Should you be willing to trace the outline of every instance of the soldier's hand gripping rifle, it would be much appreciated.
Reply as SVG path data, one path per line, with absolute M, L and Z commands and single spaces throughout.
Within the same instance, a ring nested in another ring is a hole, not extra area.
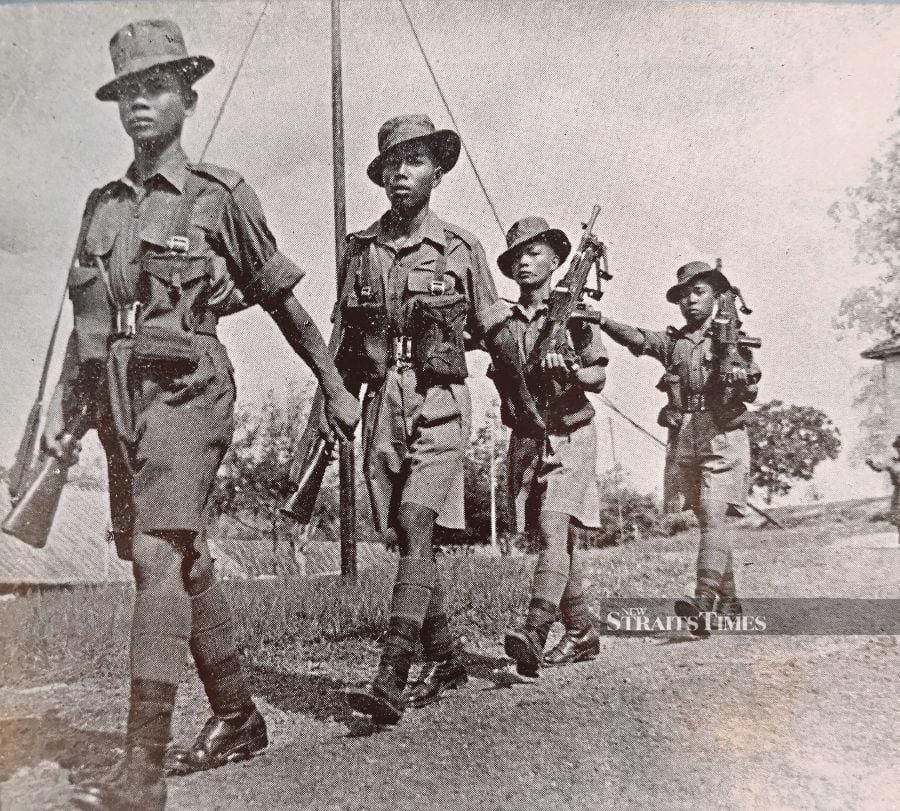
M 308 419 L 300 440 L 290 474 L 290 479 L 296 489 L 281 509 L 281 513 L 302 525 L 309 525 L 324 475 L 338 443 L 331 431 L 324 433 L 324 396 L 320 386 L 316 391 Z M 353 275 L 345 270 L 344 277 L 344 290 L 340 291 L 334 313 L 333 328 L 328 347 L 332 357 L 336 357 L 343 337 L 342 303 L 346 295 L 352 295 L 350 289 L 354 281 Z M 341 465 L 342 478 L 340 484 L 342 495 L 349 490 L 351 494 L 355 486 L 351 440 L 340 443 L 342 452 L 347 458 Z M 361 384 L 357 381 L 345 380 L 346 389 L 355 396 L 359 395 Z
M 717 312 L 712 324 L 712 349 L 717 365 L 717 372 L 720 382 L 725 385 L 758 382 L 747 378 L 747 360 L 741 350 L 757 349 L 761 347 L 761 339 L 748 336 L 742 329 L 742 323 L 738 313 L 737 302 L 740 301 L 740 314 L 748 315 L 753 312 L 746 304 L 738 288 L 731 286 L 719 294 L 717 300 Z M 721 259 L 717 259 L 716 268 L 721 274 L 722 264 Z
M 543 362 L 549 353 L 560 353 L 571 370 L 577 368 L 579 361 L 578 355 L 569 343 L 568 329 L 571 322 L 599 322 L 601 313 L 588 307 L 585 301 L 585 296 L 599 302 L 603 294 L 602 282 L 613 278 L 609 272 L 606 247 L 593 233 L 594 224 L 600 212 L 600 207 L 595 205 L 583 233 L 581 240 L 564 276 L 551 290 L 546 321 L 536 342 L 526 362 L 526 375 L 530 389 L 543 404 L 549 402 L 563 389 L 563 383 L 542 372 Z M 587 287 L 591 269 L 595 270 L 596 287 Z
M 58 458 L 43 451 L 38 458 L 33 475 L 29 480 L 24 492 L 19 493 L 13 508 L 2 524 L 3 532 L 13 536 L 36 548 L 45 546 L 67 477 L 69 469 L 78 461 L 78 442 L 90 427 L 87 405 L 82 403 L 74 415 L 67 421 L 60 442 L 63 452 Z

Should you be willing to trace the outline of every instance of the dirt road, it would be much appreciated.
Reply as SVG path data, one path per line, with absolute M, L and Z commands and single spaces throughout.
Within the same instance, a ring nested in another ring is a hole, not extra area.
M 900 651 L 897 636 L 719 636 L 691 642 L 685 637 L 608 638 L 598 660 L 542 673 L 536 684 L 499 687 L 491 671 L 501 663 L 500 646 L 472 643 L 470 684 L 429 708 L 408 714 L 396 728 L 378 729 L 350 716 L 338 693 L 343 687 L 363 681 L 376 654 L 373 643 L 355 643 L 357 655 L 339 663 L 326 658 L 327 650 L 303 649 L 303 659 L 276 668 L 257 666 L 253 671 L 254 686 L 270 725 L 271 749 L 251 762 L 169 782 L 171 809 L 456 809 L 755 808 L 900 808 Z M 3 809 L 67 808 L 70 770 L 88 771 L 109 761 L 111 748 L 122 744 L 118 726 L 125 709 L 125 689 L 87 681 L 77 685 L 48 685 L 32 690 L 0 689 L 0 793 Z M 900 597 L 900 549 L 893 534 L 868 532 L 849 536 L 809 530 L 778 536 L 747 534 L 736 557 L 753 563 L 738 574 L 747 595 Z M 691 557 L 662 541 L 648 541 L 595 554 L 597 568 L 618 560 L 626 569 L 648 555 L 689 572 Z M 180 693 L 177 735 L 186 738 L 201 722 L 199 689 L 193 684 Z

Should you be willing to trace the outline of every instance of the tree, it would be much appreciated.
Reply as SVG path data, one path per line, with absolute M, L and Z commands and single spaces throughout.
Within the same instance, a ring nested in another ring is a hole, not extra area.
M 490 464 L 493 451 L 495 464 L 495 491 L 498 533 L 513 530 L 515 522 L 511 507 L 506 496 L 507 454 L 508 432 L 504 427 L 494 431 L 492 415 L 488 415 L 486 421 L 474 431 L 468 447 L 465 462 L 465 509 L 467 526 L 464 538 L 465 542 L 482 544 L 489 542 L 491 534 L 490 503 L 491 499 L 491 485 Z
M 881 268 L 878 275 L 869 283 L 857 288 L 843 299 L 834 322 L 836 329 L 871 338 L 874 343 L 900 331 L 900 219 L 897 215 L 897 206 L 900 199 L 900 130 L 888 140 L 882 156 L 871 161 L 865 183 L 859 187 L 848 189 L 846 198 L 832 206 L 829 213 L 836 222 L 853 227 L 858 261 Z M 861 369 L 854 378 L 857 389 L 854 406 L 862 410 L 862 439 L 852 452 L 855 460 L 883 451 L 889 426 L 884 409 L 883 379 L 876 363 Z
M 786 404 L 778 399 L 761 405 L 748 415 L 748 426 L 751 448 L 751 488 L 765 492 L 766 502 L 770 504 L 774 496 L 788 494 L 796 481 L 811 479 L 818 464 L 827 459 L 837 459 L 841 446 L 840 433 L 824 412 L 812 407 Z
M 260 406 L 241 406 L 236 411 L 234 440 L 218 474 L 212 501 L 214 513 L 225 514 L 250 530 L 270 535 L 275 557 L 283 535 L 290 546 L 296 552 L 293 526 L 288 525 L 287 530 L 279 509 L 293 491 L 290 473 L 300 432 L 305 424 L 311 403 L 311 392 L 308 387 L 292 398 L 277 397 L 271 390 Z M 338 509 L 336 473 L 330 468 L 326 473 L 311 526 L 317 526 L 317 519 L 336 520 Z

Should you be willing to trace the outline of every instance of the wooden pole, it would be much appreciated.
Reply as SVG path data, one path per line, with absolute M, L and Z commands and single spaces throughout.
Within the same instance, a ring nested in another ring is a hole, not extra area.
M 342 71 L 340 28 L 340 0 L 332 0 L 331 5 L 332 116 L 334 221 L 335 227 L 336 295 L 340 295 L 344 280 L 341 276 L 342 255 L 346 232 L 344 131 L 343 126 Z M 341 571 L 344 577 L 356 577 L 356 545 L 355 528 L 356 520 L 354 439 L 339 442 L 340 520 Z

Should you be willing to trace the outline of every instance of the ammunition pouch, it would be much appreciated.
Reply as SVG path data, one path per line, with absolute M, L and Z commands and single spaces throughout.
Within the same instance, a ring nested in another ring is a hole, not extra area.
M 415 299 L 411 311 L 407 329 L 413 340 L 413 364 L 418 374 L 426 381 L 441 384 L 463 382 L 467 376 L 467 368 L 465 356 L 464 331 L 469 305 L 464 294 L 458 293 L 447 294 L 420 296 Z
M 341 327 L 342 332 L 340 345 L 335 362 L 340 370 L 350 370 L 366 382 L 384 379 L 391 364 L 390 343 L 388 336 L 388 319 L 384 304 L 373 297 L 370 288 L 364 287 L 360 295 L 353 291 L 343 303 Z
M 683 420 L 684 406 L 682 398 L 680 376 L 672 372 L 666 372 L 660 379 L 655 388 L 666 393 L 668 400 L 667 405 L 662 408 L 657 418 L 657 422 L 662 428 L 677 429 L 681 427 Z
M 553 433 L 569 433 L 575 429 L 590 422 L 595 415 L 595 411 L 583 390 L 577 384 L 561 390 L 547 407 L 543 416 L 548 430 Z

